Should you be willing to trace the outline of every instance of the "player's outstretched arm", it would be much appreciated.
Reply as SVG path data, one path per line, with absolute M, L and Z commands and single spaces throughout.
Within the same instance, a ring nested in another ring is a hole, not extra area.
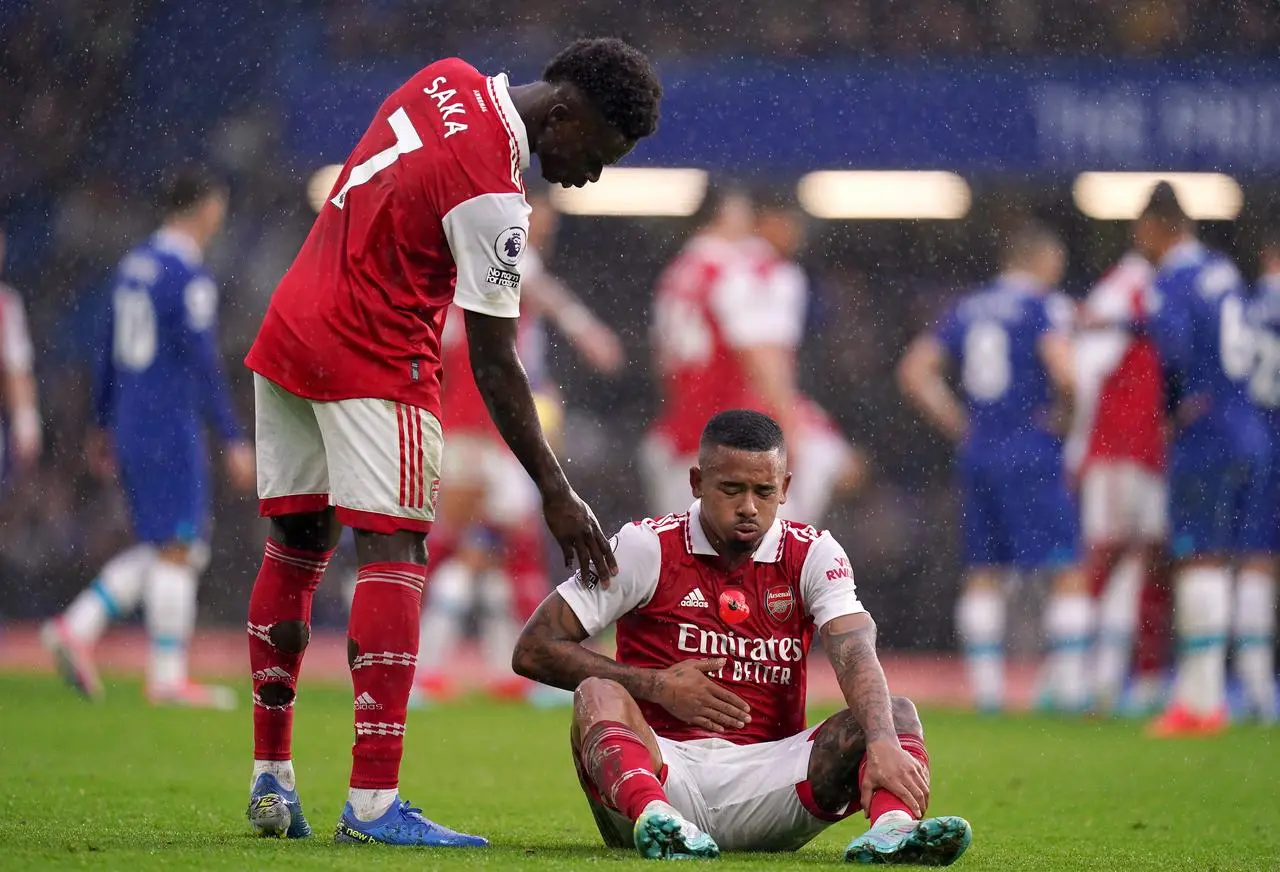
M 470 361 L 475 382 L 502 437 L 532 478 L 542 495 L 546 523 L 563 550 L 567 566 L 576 558 L 583 574 L 593 571 L 607 577 L 617 573 L 617 565 L 607 540 L 590 508 L 573 491 L 542 431 L 527 375 L 516 351 L 517 319 L 490 316 L 467 310 L 466 317 Z
M 832 665 L 848 707 L 863 731 L 866 740 L 867 774 L 862 783 L 862 808 L 869 809 L 872 790 L 883 787 L 911 804 L 916 815 L 922 816 L 927 806 L 929 793 L 928 776 L 923 766 L 901 747 L 894 724 L 889 687 L 875 650 L 876 628 L 871 616 L 864 612 L 841 616 L 828 621 L 820 631 L 822 645 Z

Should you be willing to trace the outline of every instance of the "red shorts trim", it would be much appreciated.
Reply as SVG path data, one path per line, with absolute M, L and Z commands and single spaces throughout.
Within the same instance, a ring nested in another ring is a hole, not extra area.
M 852 800 L 842 813 L 833 813 L 825 811 L 815 801 L 811 782 L 806 779 L 795 784 L 797 797 L 803 808 L 817 819 L 832 822 L 839 822 L 861 810 L 860 801 L 856 798 Z M 813 742 L 826 724 L 824 720 L 808 737 L 808 742 Z
M 358 510 L 340 506 L 335 506 L 336 516 L 340 523 L 353 529 L 388 535 L 404 530 L 420 533 L 429 533 L 432 527 L 431 521 Z
M 323 511 L 329 507 L 330 494 L 324 493 L 315 494 L 299 494 L 268 498 L 259 501 L 259 513 L 261 517 L 274 517 L 291 514 Z
M 815 801 L 811 782 L 807 779 L 794 785 L 798 800 L 808 813 L 820 820 L 831 822 L 838 822 L 861 810 L 860 801 L 852 800 L 843 812 L 833 814 L 822 809 Z

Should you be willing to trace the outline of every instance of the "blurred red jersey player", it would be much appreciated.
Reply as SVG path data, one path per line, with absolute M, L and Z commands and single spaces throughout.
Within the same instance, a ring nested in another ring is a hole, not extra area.
M 450 303 L 464 311 L 474 380 L 498 429 L 542 495 L 543 516 L 566 557 L 606 577 L 615 570 L 612 554 L 589 507 L 574 493 L 543 434 L 515 343 L 529 211 L 521 176 L 537 153 L 543 177 L 564 186 L 585 186 L 656 129 L 661 87 L 646 57 L 618 39 L 579 40 L 553 58 L 538 82 L 512 87 L 505 75 L 487 76 L 455 57 L 423 68 L 387 98 L 348 159 L 299 254 L 278 287 L 246 363 L 254 370 L 260 509 L 273 523 L 250 602 L 248 624 L 254 695 L 254 763 L 249 818 L 259 833 L 299 837 L 311 834 L 296 795 L 291 758 L 292 713 L 298 673 L 308 640 L 311 599 L 343 525 L 354 528 L 359 569 L 348 629 L 348 656 L 355 698 L 355 738 L 349 798 L 334 837 L 341 841 L 475 847 L 487 842 L 437 825 L 398 798 L 398 780 L 408 700 L 418 653 L 420 609 L 441 459 L 441 337 Z

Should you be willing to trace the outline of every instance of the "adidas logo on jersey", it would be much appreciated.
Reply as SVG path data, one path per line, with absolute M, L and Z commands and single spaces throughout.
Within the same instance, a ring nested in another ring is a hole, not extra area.
M 682 607 L 692 607 L 705 608 L 709 607 L 709 602 L 707 601 L 699 588 L 695 587 L 681 601 L 679 605 Z
M 382 706 L 367 692 L 363 692 L 356 698 L 354 707 L 357 711 L 366 710 L 381 710 Z

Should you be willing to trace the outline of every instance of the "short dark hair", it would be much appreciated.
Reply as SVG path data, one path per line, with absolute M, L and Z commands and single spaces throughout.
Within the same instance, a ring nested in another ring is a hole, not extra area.
M 216 191 L 225 191 L 227 187 L 225 182 L 206 165 L 195 163 L 187 163 L 169 169 L 163 173 L 156 194 L 156 205 L 162 217 L 167 217 L 187 211 Z
M 711 418 L 705 426 L 700 439 L 700 450 L 718 446 L 747 451 L 758 452 L 770 451 L 786 447 L 783 432 L 778 423 L 767 415 L 756 411 L 744 409 L 734 409 L 720 412 Z
M 598 110 L 606 122 L 628 140 L 636 140 L 652 134 L 656 130 L 659 116 L 659 103 L 663 94 L 663 89 L 647 57 L 637 49 L 617 38 L 594 38 L 575 41 L 552 59 L 543 71 L 542 79 L 552 84 L 569 83 L 576 87 Z
M 1032 259 L 1048 249 L 1065 250 L 1065 244 L 1060 236 L 1048 226 L 1036 221 L 1031 221 L 1021 226 L 1010 234 L 1005 241 L 1001 257 L 1001 263 L 1004 268 L 1011 268 L 1025 265 Z
M 1160 181 L 1154 187 L 1147 203 L 1139 215 L 1141 219 L 1154 219 L 1159 221 L 1167 227 L 1174 228 L 1184 227 L 1189 223 L 1190 219 L 1180 203 L 1174 187 L 1167 181 Z

